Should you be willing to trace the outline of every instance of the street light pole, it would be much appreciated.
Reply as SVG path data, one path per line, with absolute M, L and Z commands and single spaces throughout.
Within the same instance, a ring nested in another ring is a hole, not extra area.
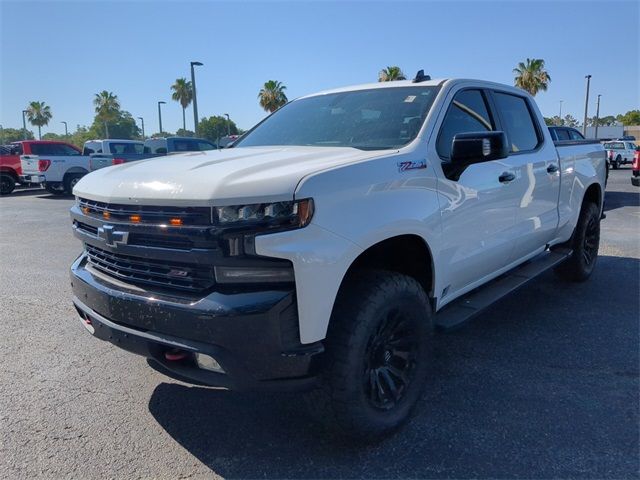
M 590 80 L 592 76 L 590 74 L 585 76 L 585 77 L 587 81 L 586 88 L 585 109 L 584 113 L 583 132 L 582 132 L 584 137 L 586 138 L 587 121 L 588 109 L 589 90 L 590 86 Z
M 26 116 L 27 110 L 22 110 L 23 129 L 23 139 L 26 140 L 27 138 L 26 119 L 25 114 Z
M 142 129 L 142 133 L 143 141 L 145 138 L 145 132 L 144 121 L 143 117 L 137 117 L 141 122 Z
M 65 127 L 65 138 L 68 137 L 68 131 L 67 122 L 65 121 L 61 121 L 62 125 L 63 123 Z
M 559 103 L 560 103 L 559 114 L 559 125 L 563 124 L 562 123 L 562 106 L 563 100 L 560 100 Z
M 161 136 L 162 134 L 162 126 L 161 109 L 161 105 L 167 103 L 164 101 L 158 101 L 158 111 L 159 125 L 159 129 Z
M 597 141 L 598 137 L 599 115 L 600 100 L 601 94 L 598 94 L 597 97 L 597 109 L 596 114 L 595 129 L 595 133 L 594 137 Z
M 194 66 L 202 66 L 203 63 L 195 61 L 190 62 L 191 74 L 191 78 L 193 98 L 194 126 L 194 133 L 196 137 L 198 134 L 198 116 L 197 103 L 196 86 Z
M 227 117 L 227 135 L 229 138 L 231 134 L 230 131 L 230 117 L 228 113 L 223 114 Z

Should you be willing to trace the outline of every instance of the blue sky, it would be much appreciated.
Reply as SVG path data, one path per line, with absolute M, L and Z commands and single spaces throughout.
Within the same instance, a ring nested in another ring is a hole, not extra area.
M 189 61 L 196 60 L 206 64 L 197 70 L 199 116 L 227 113 L 245 130 L 266 116 L 257 103 L 257 94 L 265 80 L 274 79 L 284 82 L 290 99 L 327 88 L 376 81 L 378 70 L 388 65 L 398 65 L 411 77 L 421 67 L 434 78 L 453 77 L 478 78 L 513 84 L 512 68 L 527 57 L 545 58 L 552 80 L 549 90 L 535 97 L 545 117 L 557 114 L 562 99 L 564 113 L 583 119 L 585 74 L 592 74 L 590 115 L 595 114 L 595 96 L 602 93 L 601 116 L 640 108 L 639 48 L 640 42 L 640 1 L 566 1 L 384 2 L 380 1 L 330 2 L 222 2 L 154 1 L 12 2 L 1 0 L 0 5 L 0 125 L 21 128 L 21 111 L 31 100 L 42 100 L 51 106 L 54 120 L 42 132 L 64 133 L 63 119 L 74 131 L 76 124 L 89 125 L 93 118 L 93 93 L 106 89 L 117 94 L 124 109 L 144 118 L 147 133 L 158 131 L 157 100 L 168 101 L 163 108 L 163 128 L 173 132 L 182 126 L 181 107 L 170 99 L 170 86 L 178 76 L 189 77 Z M 192 109 L 187 110 L 187 128 L 193 129 Z

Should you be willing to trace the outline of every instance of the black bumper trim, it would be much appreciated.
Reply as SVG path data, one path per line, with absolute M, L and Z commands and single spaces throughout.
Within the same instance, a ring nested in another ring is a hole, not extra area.
M 218 387 L 241 391 L 296 391 L 312 389 L 317 383 L 317 377 L 312 375 L 264 380 L 258 380 L 242 366 L 232 353 L 222 347 L 154 332 L 145 332 L 113 322 L 94 311 L 74 296 L 73 302 L 82 319 L 89 319 L 94 330 L 93 335 L 100 340 L 107 341 L 127 351 L 147 357 L 149 365 L 157 371 L 177 380 L 198 385 Z M 222 374 L 199 368 L 195 361 L 195 353 L 202 353 L 212 356 L 221 364 L 226 373 Z M 167 361 L 163 353 L 174 348 L 192 354 L 180 361 Z M 316 345 L 303 354 L 295 355 L 306 364 L 314 354 L 319 353 L 323 350 Z

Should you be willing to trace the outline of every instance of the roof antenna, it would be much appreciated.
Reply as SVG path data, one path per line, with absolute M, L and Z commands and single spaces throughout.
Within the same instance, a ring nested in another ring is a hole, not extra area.
M 415 77 L 412 81 L 412 83 L 417 83 L 425 81 L 431 80 L 431 77 L 429 75 L 425 75 L 423 69 L 422 69 L 417 72 L 417 73 Z

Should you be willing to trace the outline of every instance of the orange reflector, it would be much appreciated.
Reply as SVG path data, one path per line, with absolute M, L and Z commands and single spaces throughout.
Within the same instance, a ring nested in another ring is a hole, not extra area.
M 103 218 L 108 219 L 109 219 L 111 215 L 110 212 L 105 211 L 104 213 L 103 211 Z
M 178 218 L 171 218 L 170 220 L 170 224 L 174 226 L 178 226 L 182 225 L 182 219 Z
M 134 223 L 138 223 L 142 220 L 141 219 L 140 215 L 131 215 L 129 218 L 130 221 Z
M 82 210 L 84 214 L 88 215 L 90 212 L 90 211 L 89 207 L 82 207 Z

